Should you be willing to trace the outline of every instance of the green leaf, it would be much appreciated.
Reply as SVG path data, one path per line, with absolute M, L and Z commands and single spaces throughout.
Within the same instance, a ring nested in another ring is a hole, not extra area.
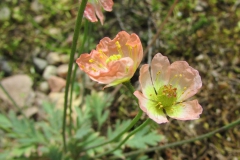
M 107 94 L 103 92 L 97 92 L 99 93 L 93 92 L 91 93 L 93 94 L 86 96 L 86 104 L 87 108 L 91 108 L 91 110 L 93 114 L 93 117 L 98 121 L 96 121 L 98 125 L 98 130 L 100 130 L 102 126 L 107 119 L 108 115 L 109 117 L 109 112 L 106 111 L 106 108 L 111 105 L 113 98 L 110 94 Z
M 91 115 L 90 111 L 91 113 L 91 108 L 87 107 L 83 109 L 78 108 L 80 107 L 75 107 L 75 108 L 77 115 L 77 127 L 80 127 L 82 124 L 90 122 Z
M 115 126 L 115 130 L 113 130 L 109 125 L 107 134 L 109 139 L 114 138 L 116 136 L 126 128 L 128 127 L 126 126 L 129 126 L 131 122 L 130 120 L 122 120 L 124 121 L 117 120 Z
M 82 127 L 78 129 L 74 137 L 77 139 L 81 139 L 92 131 L 92 130 L 90 125 L 83 125 Z
M 9 157 L 10 151 L 3 151 L 5 152 L 0 152 L 0 158 L 1 160 L 5 160 L 9 159 Z
M 48 156 L 50 160 L 61 160 L 62 158 L 62 152 L 58 150 L 60 149 L 56 148 L 58 147 L 52 146 L 49 148 L 49 151 Z
M 156 131 L 152 131 L 151 132 L 150 127 L 146 126 L 148 127 L 143 128 L 142 130 L 138 132 L 129 139 L 126 143 L 126 145 L 132 148 L 142 149 L 146 148 L 150 145 L 151 146 L 156 146 L 159 141 L 163 140 L 164 136 L 163 135 L 159 135 Z
M 0 128 L 7 129 L 7 128 L 11 128 L 12 126 L 12 124 L 10 120 L 5 116 L 1 114 L 0 115 Z

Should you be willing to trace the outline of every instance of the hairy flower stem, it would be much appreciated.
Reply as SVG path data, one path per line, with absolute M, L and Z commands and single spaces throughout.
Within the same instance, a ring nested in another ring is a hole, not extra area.
M 63 118 L 62 131 L 63 145 L 65 153 L 67 151 L 66 140 L 65 129 L 66 131 L 66 120 L 67 116 L 66 115 L 68 104 L 68 93 L 69 87 L 71 80 L 72 67 L 74 58 L 74 55 L 76 51 L 77 43 L 79 36 L 80 28 L 83 16 L 84 10 L 86 6 L 87 2 L 87 0 L 82 0 L 79 8 L 76 22 L 74 32 L 73 40 L 71 49 L 70 60 L 68 67 L 68 72 L 66 85 L 65 90 L 64 105 Z
M 97 157 L 101 157 L 108 154 L 113 152 L 120 148 L 130 137 L 145 127 L 145 126 L 152 120 L 148 119 L 138 127 L 128 134 L 128 136 L 123 139 L 125 140 L 123 140 L 117 145 L 118 146 L 113 149 L 109 151 L 105 152 L 102 154 L 95 156 L 97 159 Z
M 194 138 L 189 139 L 175 142 L 167 144 L 162 146 L 154 147 L 148 149 L 144 149 L 131 152 L 124 154 L 124 157 L 132 156 L 138 154 L 146 153 L 148 152 L 159 151 L 167 148 L 179 146 L 184 144 L 193 142 L 198 140 L 202 140 L 210 137 L 216 134 L 217 133 L 227 130 L 235 126 L 240 124 L 240 119 L 237 120 L 222 127 L 208 133 L 198 136 Z M 116 157 L 111 157 L 111 159 L 119 159 Z
M 129 130 L 137 123 L 141 116 L 143 112 L 142 110 L 139 110 L 138 114 L 136 115 L 128 127 L 126 128 L 116 136 L 113 138 L 103 143 L 93 146 L 89 147 L 84 149 L 84 151 L 98 147 L 102 146 L 115 141 L 117 140 L 125 133 Z M 133 86 L 131 84 L 129 81 L 122 83 L 127 87 L 129 91 L 133 94 L 134 90 Z M 136 102 L 138 102 L 138 101 L 135 97 Z
M 73 123 L 72 116 L 72 97 L 73 93 L 74 83 L 76 76 L 76 72 L 78 68 L 78 66 L 76 63 L 75 65 L 72 78 L 72 84 L 70 90 L 70 98 L 69 111 L 70 111 L 69 115 L 70 119 L 69 134 L 71 133 Z M 78 58 L 83 51 L 86 40 L 87 41 L 89 26 L 88 27 L 89 22 L 87 21 L 85 21 L 84 28 L 84 34 L 82 42 L 78 53 Z M 84 90 L 84 88 L 80 88 L 83 90 Z

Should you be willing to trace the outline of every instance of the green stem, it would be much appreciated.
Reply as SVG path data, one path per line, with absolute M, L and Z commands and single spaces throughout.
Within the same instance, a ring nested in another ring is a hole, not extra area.
M 72 84 L 70 90 L 70 100 L 69 109 L 70 113 L 69 114 L 70 120 L 70 124 L 69 128 L 70 132 L 71 133 L 73 121 L 72 118 L 72 98 L 73 92 L 74 82 L 76 77 L 76 73 L 78 66 L 76 63 L 75 65 L 72 78 Z M 89 24 L 88 21 L 85 21 L 84 30 L 84 34 L 82 42 L 78 53 L 78 58 L 83 51 L 85 43 L 87 38 L 88 32 L 88 27 L 89 29 L 88 24 Z M 85 88 L 80 88 L 83 89 Z
M 66 127 L 66 120 L 67 116 L 66 115 L 68 103 L 68 95 L 69 85 L 71 81 L 72 65 L 73 65 L 74 55 L 76 51 L 76 48 L 79 35 L 81 23 L 83 16 L 84 10 L 86 6 L 87 2 L 87 0 L 82 0 L 79 8 L 76 22 L 74 32 L 73 40 L 71 49 L 70 60 L 68 67 L 67 83 L 66 84 L 65 91 L 64 104 L 63 119 L 62 130 L 62 134 L 64 150 L 65 152 L 67 151 L 66 142 L 66 137 L 65 133 Z
M 217 133 L 227 130 L 239 124 L 240 124 L 240 119 L 237 120 L 222 127 L 208 133 L 198 136 L 194 138 L 189 139 L 176 142 L 175 142 L 161 146 L 149 148 L 150 149 L 140 150 L 139 150 L 124 154 L 125 157 L 132 156 L 138 154 L 150 152 L 158 150 L 158 151 L 168 148 L 182 145 L 188 143 L 194 142 L 195 141 L 200 140 L 211 137 L 212 136 Z M 114 158 L 116 157 L 111 157 Z
M 120 138 L 123 134 L 130 130 L 138 121 L 141 117 L 143 112 L 142 110 L 139 110 L 138 114 L 136 115 L 128 127 L 126 128 L 116 136 L 109 140 L 100 144 L 89 147 L 84 149 L 84 151 L 98 147 L 102 146 L 115 141 Z M 128 81 L 123 83 L 129 90 L 133 95 L 134 89 L 130 82 Z M 135 98 L 136 102 L 138 102 L 137 98 L 136 100 Z
M 132 94 L 132 96 L 135 100 L 137 104 L 138 102 L 138 100 L 133 94 L 135 90 L 135 89 L 130 82 L 131 81 L 127 81 L 123 83 L 128 89 Z
M 17 104 L 11 96 L 4 87 L 1 83 L 0 81 L 0 87 L 6 95 L 10 100 L 15 107 L 18 111 L 19 112 L 22 114 L 25 119 L 27 119 L 26 115 L 22 112 L 22 110 Z
M 111 150 L 99 155 L 95 156 L 96 157 L 101 157 L 108 154 L 113 152 L 120 148 L 130 137 L 145 127 L 151 120 L 149 119 L 148 118 L 145 122 L 131 132 L 129 133 L 127 137 L 125 137 L 125 139 L 118 144 L 118 146 Z

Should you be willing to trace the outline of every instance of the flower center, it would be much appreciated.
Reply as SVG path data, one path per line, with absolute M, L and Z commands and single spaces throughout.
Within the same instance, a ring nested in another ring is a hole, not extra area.
M 108 57 L 106 56 L 107 57 L 105 61 L 107 63 L 114 61 L 116 61 L 122 58 L 123 56 L 123 54 L 120 43 L 118 42 L 120 41 L 116 41 L 115 44 L 117 48 L 118 54 L 114 54 Z M 104 54 L 105 55 L 102 51 L 101 50 L 101 54 Z
M 172 106 L 176 102 L 177 98 L 177 88 L 175 88 L 170 84 L 166 85 L 165 85 L 161 87 L 160 88 L 157 93 L 157 97 L 158 107 L 160 108 L 164 108 Z

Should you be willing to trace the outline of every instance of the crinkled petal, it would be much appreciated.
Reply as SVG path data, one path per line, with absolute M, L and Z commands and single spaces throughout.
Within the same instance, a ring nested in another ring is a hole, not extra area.
M 103 26 L 104 20 L 104 15 L 103 15 L 100 3 L 95 3 L 93 4 L 95 9 L 96 14 L 100 21 Z
M 100 50 L 106 54 L 108 56 L 112 56 L 110 55 L 116 54 L 118 53 L 118 49 L 116 43 L 118 41 L 121 47 L 121 50 L 123 50 L 123 57 L 128 56 L 128 49 L 126 45 L 127 42 L 130 43 L 129 41 L 130 35 L 126 32 L 125 31 L 121 31 L 121 33 L 120 31 L 112 41 L 110 38 L 106 37 L 101 40 L 100 40 L 99 44 L 98 44 L 96 49 L 99 51 Z
M 166 74 L 167 70 L 170 65 L 170 63 L 167 57 L 162 55 L 160 52 L 153 57 L 151 64 L 151 74 L 154 87 L 158 92 L 159 88 L 169 82 L 169 76 L 170 75 Z
M 129 70 L 128 72 L 127 68 L 131 68 L 133 65 L 133 60 L 130 58 L 126 57 L 117 61 L 109 62 L 112 63 L 108 66 L 108 70 L 98 71 L 100 72 L 93 72 L 96 74 L 89 74 L 90 78 L 93 80 L 103 84 L 110 84 L 107 86 L 111 86 L 116 85 L 125 81 L 129 80 L 131 77 L 129 74 Z
M 100 0 L 100 2 L 102 6 L 104 9 L 105 10 L 110 12 L 111 11 L 112 11 L 113 4 L 114 4 L 113 0 Z
M 184 61 L 177 61 L 173 63 L 172 63 L 170 67 L 169 68 L 170 81 L 169 83 L 173 85 L 173 86 L 177 88 L 177 98 L 178 102 L 184 101 L 185 100 L 191 97 L 197 93 L 202 86 L 202 83 L 201 78 L 198 71 L 188 65 L 188 63 Z
M 165 109 L 168 116 L 175 119 L 182 120 L 191 120 L 198 119 L 200 114 L 201 114 L 203 109 L 202 108 L 200 104 L 199 104 L 197 100 L 191 100 L 193 101 L 189 101 L 181 103 L 175 105 L 170 107 L 166 107 Z
M 104 66 L 105 62 L 100 58 L 100 53 L 95 50 L 94 50 L 89 54 L 85 53 L 80 55 L 80 56 L 76 61 L 76 62 L 80 68 L 82 70 L 88 74 L 89 75 L 94 76 L 98 76 L 100 72 L 106 72 L 109 70 L 105 67 Z M 100 64 L 102 64 L 102 67 L 100 67 Z M 91 64 L 91 60 L 93 60 L 92 62 Z
M 143 50 L 142 45 L 140 39 L 137 35 L 133 33 L 134 34 L 131 34 L 128 40 L 122 49 L 124 53 L 124 55 L 129 56 L 133 59 L 134 59 L 134 65 L 135 71 L 141 62 L 143 57 Z M 126 54 L 127 52 L 128 54 L 128 55 Z
M 168 122 L 168 121 L 162 109 L 157 109 L 156 107 L 157 103 L 151 100 L 148 100 L 141 92 L 137 91 L 135 91 L 134 94 L 138 99 L 139 101 L 139 105 L 140 107 L 149 117 L 150 118 L 156 122 L 160 124 L 160 123 L 164 123 Z
M 93 22 L 97 22 L 98 20 L 95 13 L 95 8 L 94 7 L 91 3 L 87 3 L 86 7 L 84 11 L 84 15 L 89 21 Z
M 124 31 L 120 31 L 112 41 L 111 39 L 106 37 L 101 40 L 97 46 L 97 50 L 104 53 L 106 56 L 110 56 L 114 54 L 119 54 L 123 57 L 132 57 L 130 58 L 134 60 L 134 65 L 131 71 L 133 76 L 133 74 L 134 74 L 141 61 L 143 57 L 143 50 L 141 42 L 139 38 L 135 33 L 131 34 L 131 35 Z M 120 48 L 118 48 L 117 43 L 119 43 Z
M 82 70 L 88 74 L 91 79 L 100 83 L 107 84 L 106 87 L 116 85 L 123 82 L 127 81 L 132 78 L 136 70 L 142 59 L 143 55 L 142 46 L 139 37 L 135 34 L 130 35 L 124 31 L 120 31 L 117 35 L 113 40 L 107 37 L 103 38 L 97 46 L 96 50 L 92 50 L 90 54 L 82 54 L 76 61 L 79 66 Z M 137 54 L 134 57 L 133 54 Z
M 150 75 L 149 69 L 149 65 L 147 64 L 143 65 L 140 69 L 140 73 L 139 80 L 143 94 L 147 99 L 149 99 L 154 100 L 156 95 L 152 82 Z

